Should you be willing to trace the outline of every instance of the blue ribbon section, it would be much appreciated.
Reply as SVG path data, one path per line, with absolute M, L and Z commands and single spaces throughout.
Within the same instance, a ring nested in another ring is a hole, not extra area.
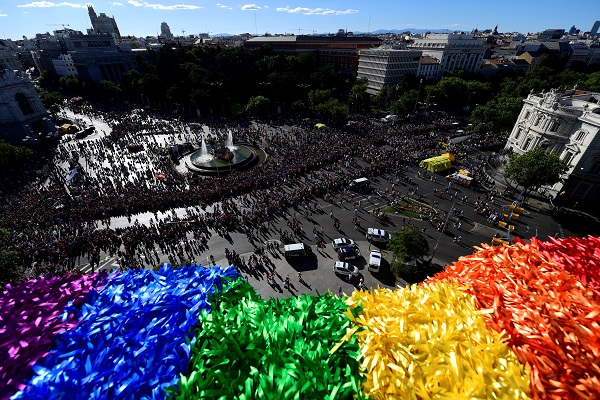
M 34 367 L 34 375 L 25 389 L 15 394 L 11 399 L 164 399 L 166 395 L 165 389 L 178 383 L 181 374 L 186 374 L 191 348 L 195 341 L 193 329 L 197 325 L 199 314 L 202 310 L 210 311 L 207 295 L 223 290 L 224 283 L 241 276 L 233 267 L 220 268 L 188 267 L 173 269 L 164 264 L 159 271 L 131 271 L 113 274 L 103 289 L 89 296 L 79 314 L 79 323 L 76 328 L 57 336 L 55 347 L 44 361 Z

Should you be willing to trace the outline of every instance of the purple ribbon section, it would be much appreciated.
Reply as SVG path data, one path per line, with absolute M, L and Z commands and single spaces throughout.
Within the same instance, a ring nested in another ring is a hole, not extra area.
M 13 285 L 7 285 L 0 298 L 0 399 L 4 400 L 25 387 L 26 382 L 32 373 L 32 366 L 39 360 L 48 354 L 53 347 L 55 335 L 74 327 L 78 321 L 76 314 L 85 297 L 93 287 L 102 282 L 97 274 L 90 275 L 67 275 L 60 277 L 42 277 Z

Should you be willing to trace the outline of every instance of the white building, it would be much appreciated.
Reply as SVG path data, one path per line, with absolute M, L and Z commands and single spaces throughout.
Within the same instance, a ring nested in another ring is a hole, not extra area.
M 41 141 L 38 136 L 56 132 L 55 127 L 43 105 L 33 84 L 24 72 L 5 69 L 0 71 L 0 137 L 12 144 L 23 145 L 25 140 L 32 146 L 39 145 Z
M 359 55 L 358 73 L 357 78 L 367 80 L 367 91 L 371 94 L 376 94 L 385 86 L 392 86 L 398 83 L 407 75 L 417 75 L 420 63 L 421 55 L 421 51 L 413 50 L 401 49 L 393 47 L 381 47 L 373 49 L 360 50 Z
M 436 79 L 441 74 L 440 71 L 441 66 L 440 64 L 440 60 L 434 58 L 429 56 L 425 55 L 421 57 L 417 75 L 419 77 L 427 79 Z
M 558 196 L 557 200 L 563 204 L 584 206 L 596 204 L 600 191 L 600 93 L 571 90 L 560 92 L 554 90 L 547 93 L 536 94 L 532 93 L 524 100 L 524 105 L 506 144 L 514 153 L 522 154 L 539 146 L 553 152 L 569 163 L 570 169 L 564 177 L 564 182 L 559 183 L 548 189 L 548 193 L 553 196 Z
M 51 60 L 53 64 L 56 72 L 58 76 L 68 76 L 77 77 L 78 73 L 72 58 L 70 54 L 63 54 L 56 58 Z
M 12 41 L 8 40 L 0 40 L 0 70 L 4 69 L 17 70 L 21 70 L 22 68 L 17 53 L 17 46 Z
M 431 57 L 440 60 L 440 64 L 437 78 L 441 78 L 444 71 L 448 71 L 463 70 L 467 72 L 478 72 L 481 66 L 483 58 L 486 48 L 483 40 L 474 38 L 472 34 L 455 33 L 453 34 L 434 34 L 430 33 L 421 39 L 415 39 L 414 43 L 408 45 L 409 48 L 422 51 L 423 55 Z

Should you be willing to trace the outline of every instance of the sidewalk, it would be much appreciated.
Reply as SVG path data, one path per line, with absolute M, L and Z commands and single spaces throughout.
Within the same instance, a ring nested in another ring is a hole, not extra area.
M 488 161 L 485 166 L 485 173 L 489 179 L 493 180 L 495 188 L 501 192 L 508 188 L 515 193 L 520 193 L 520 189 L 512 182 L 508 179 L 504 172 L 504 166 L 494 167 Z M 549 214 L 555 211 L 555 207 L 548 201 L 540 197 L 533 193 L 529 193 L 527 196 L 526 203 L 527 207 L 538 212 Z

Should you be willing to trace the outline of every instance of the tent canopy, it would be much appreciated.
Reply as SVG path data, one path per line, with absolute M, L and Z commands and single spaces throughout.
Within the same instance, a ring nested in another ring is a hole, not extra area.
M 433 157 L 428 159 L 422 160 L 419 165 L 422 168 L 424 168 L 431 172 L 435 172 L 434 173 L 446 170 L 451 168 L 451 160 L 446 157 L 442 156 Z
M 326 127 L 326 125 L 322 123 L 317 123 L 315 126 L 315 127 L 320 128 Z

